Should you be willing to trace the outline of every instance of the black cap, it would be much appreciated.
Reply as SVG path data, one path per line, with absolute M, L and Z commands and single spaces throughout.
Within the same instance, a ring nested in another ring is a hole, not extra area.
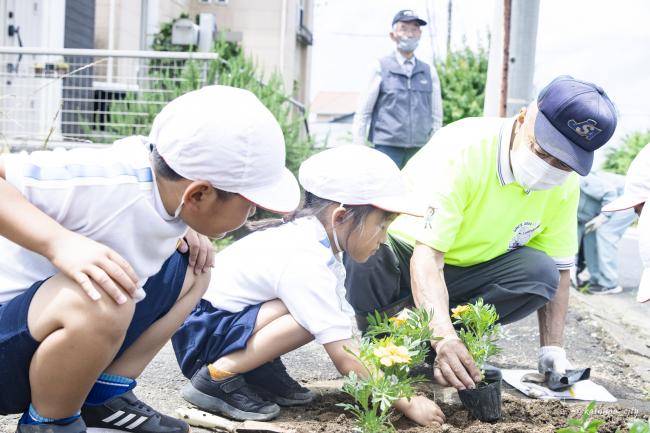
M 410 22 L 415 21 L 418 25 L 423 26 L 427 25 L 427 22 L 421 19 L 417 16 L 413 10 L 401 10 L 395 15 L 393 19 L 392 24 L 393 25 L 398 22 Z

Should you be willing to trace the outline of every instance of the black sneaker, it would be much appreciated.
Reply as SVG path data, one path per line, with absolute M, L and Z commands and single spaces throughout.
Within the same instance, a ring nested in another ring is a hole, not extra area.
M 183 421 L 161 414 L 137 398 L 131 390 L 112 399 L 101 405 L 84 405 L 81 410 L 81 415 L 88 429 L 92 428 L 139 433 L 189 433 L 189 425 Z
M 590 284 L 587 289 L 590 294 L 598 295 L 615 294 L 623 292 L 622 286 L 618 285 L 614 287 L 607 288 L 596 284 Z
M 283 406 L 291 406 L 304 405 L 312 402 L 315 398 L 317 394 L 302 386 L 290 376 L 280 358 L 276 359 L 244 374 L 247 383 L 263 398 Z
M 16 433 L 86 433 L 86 426 L 83 420 L 80 418 L 67 425 L 47 424 L 18 424 Z
M 280 409 L 277 405 L 264 400 L 250 388 L 241 374 L 220 380 L 212 379 L 206 365 L 193 376 L 190 383 L 182 388 L 182 397 L 200 409 L 240 421 L 250 420 L 263 421 L 273 419 L 279 415 Z

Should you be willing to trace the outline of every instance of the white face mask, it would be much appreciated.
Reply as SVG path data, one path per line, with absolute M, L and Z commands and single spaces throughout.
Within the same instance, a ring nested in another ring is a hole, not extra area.
M 336 230 L 336 224 L 334 219 L 334 215 L 333 213 L 331 222 L 332 230 L 332 234 L 334 242 L 336 248 L 339 253 L 343 252 L 343 251 L 339 244 L 337 235 Z M 338 210 L 339 208 L 345 210 L 345 209 L 341 203 L 337 209 Z
M 554 167 L 533 153 L 533 152 L 525 143 L 521 143 L 517 149 L 511 153 L 511 163 L 514 177 L 517 182 L 528 191 L 535 191 L 546 190 L 561 185 L 571 172 Z
M 173 216 L 175 217 L 173 218 L 178 218 L 182 210 L 183 204 L 184 206 L 184 202 L 182 199 L 179 205 L 176 209 Z
M 411 37 L 400 37 L 398 42 L 397 45 L 399 50 L 405 52 L 414 52 L 417 47 L 419 43 L 419 38 Z

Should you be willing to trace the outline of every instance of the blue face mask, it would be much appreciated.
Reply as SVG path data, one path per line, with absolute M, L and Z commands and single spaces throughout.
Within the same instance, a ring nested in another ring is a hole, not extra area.
M 399 50 L 405 52 L 413 52 L 417 47 L 419 43 L 419 38 L 412 37 L 409 37 L 405 38 L 400 38 L 397 44 Z

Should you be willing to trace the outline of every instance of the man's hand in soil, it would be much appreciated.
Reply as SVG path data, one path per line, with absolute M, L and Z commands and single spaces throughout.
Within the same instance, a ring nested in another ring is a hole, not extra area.
M 436 357 L 433 368 L 434 378 L 436 382 L 443 386 L 450 386 L 459 390 L 475 388 L 475 383 L 480 382 L 480 372 L 462 341 L 454 335 L 445 337 L 444 339 L 437 342 L 435 347 L 436 353 Z
M 207 272 L 214 266 L 214 258 L 215 254 L 213 245 L 209 238 L 196 232 L 190 228 L 179 244 L 178 249 L 181 253 L 185 253 L 189 250 L 189 265 L 193 268 L 195 275 Z
M 404 399 L 398 400 L 395 404 L 395 408 L 397 409 L 410 419 L 422 426 L 428 426 L 432 424 L 443 424 L 445 421 L 445 417 L 442 411 L 436 403 L 429 399 L 423 396 L 415 396 L 408 400 Z
M 134 271 L 124 258 L 110 248 L 83 236 L 63 229 L 60 236 L 54 238 L 47 252 L 47 256 L 52 263 L 56 267 L 64 274 L 79 284 L 91 299 L 96 300 L 101 298 L 100 291 L 94 286 L 97 285 L 118 304 L 122 304 L 136 293 L 138 278 Z

